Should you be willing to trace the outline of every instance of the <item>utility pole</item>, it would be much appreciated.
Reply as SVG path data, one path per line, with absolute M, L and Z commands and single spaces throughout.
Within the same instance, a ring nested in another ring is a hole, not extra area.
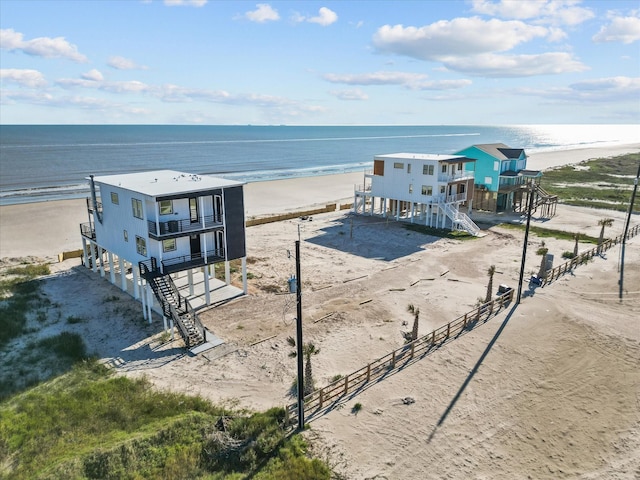
M 527 213 L 527 217 L 525 233 L 522 256 L 519 279 L 516 303 L 517 306 L 520 303 L 521 297 L 525 265 L 527 247 L 531 216 L 532 206 L 533 208 L 534 188 L 532 180 L 529 184 L 529 199 Z
M 295 242 L 296 273 L 297 289 L 296 287 L 297 303 L 297 316 L 296 321 L 297 335 L 296 339 L 297 351 L 297 366 L 298 378 L 297 383 L 298 405 L 298 430 L 301 431 L 304 429 L 304 378 L 303 355 L 302 317 L 301 291 L 302 289 L 301 275 L 300 258 L 300 239 Z
M 625 247 L 626 243 L 626 239 L 628 232 L 631 215 L 633 211 L 633 208 L 639 180 L 640 176 L 640 162 L 638 166 L 638 171 L 636 177 L 634 181 L 634 186 L 624 229 L 622 241 L 621 252 L 620 272 L 619 287 L 619 299 L 622 300 L 623 292 L 623 284 L 624 262 Z

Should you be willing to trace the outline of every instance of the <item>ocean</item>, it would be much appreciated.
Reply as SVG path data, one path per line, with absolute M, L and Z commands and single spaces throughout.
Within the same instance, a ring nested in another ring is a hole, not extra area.
M 544 151 L 635 143 L 639 141 L 637 125 L 425 126 L 186 126 L 164 125 L 0 125 L 0 205 L 6 205 L 85 197 L 89 193 L 86 177 L 160 169 L 172 169 L 189 173 L 213 175 L 243 181 L 258 181 L 359 171 L 370 168 L 374 155 L 401 152 L 450 154 L 474 144 L 501 142 L 513 148 L 524 148 L 528 154 Z

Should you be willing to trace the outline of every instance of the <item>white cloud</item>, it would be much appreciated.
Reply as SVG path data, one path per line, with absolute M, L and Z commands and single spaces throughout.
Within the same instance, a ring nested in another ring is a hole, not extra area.
M 592 40 L 599 43 L 602 42 L 621 42 L 627 44 L 640 40 L 640 17 L 628 16 L 626 17 L 614 17 L 608 25 L 603 26 L 597 34 L 593 36 Z
M 251 21 L 259 23 L 264 23 L 268 21 L 276 21 L 280 19 L 279 13 L 268 4 L 257 4 L 257 9 L 252 11 L 245 12 L 245 18 Z
M 334 23 L 338 20 L 338 15 L 333 11 L 326 7 L 321 7 L 319 10 L 318 15 L 313 17 L 308 17 L 296 12 L 291 16 L 291 20 L 296 23 L 306 22 L 310 23 L 314 23 L 318 24 L 322 26 L 328 26 Z
M 207 4 L 208 0 L 164 0 L 164 4 L 167 6 L 186 6 L 201 7 Z
M 95 69 L 93 69 L 81 75 L 82 78 L 86 80 L 98 82 L 103 80 L 104 78 L 102 74 L 99 70 Z
M 359 89 L 352 89 L 350 90 L 335 90 L 329 91 L 329 93 L 339 99 L 351 101 L 356 100 L 363 101 L 361 100 L 366 100 L 369 98 L 367 94 Z
M 7 81 L 29 88 L 38 88 L 46 86 L 47 83 L 42 73 L 36 70 L 28 69 L 0 69 L 0 80 Z
M 424 74 L 382 71 L 378 72 L 358 74 L 326 74 L 322 77 L 329 82 L 353 85 L 399 85 L 412 90 L 444 90 L 462 88 L 471 84 L 470 80 L 463 79 L 455 80 L 445 80 L 433 81 L 427 80 L 428 76 Z
M 318 24 L 322 26 L 328 26 L 334 23 L 338 20 L 338 15 L 327 7 L 320 7 L 318 16 L 312 17 L 307 20 L 310 23 L 314 23 Z
M 120 56 L 111 56 L 108 60 L 107 65 L 115 69 L 122 70 L 132 70 L 137 69 L 146 70 L 147 67 L 136 64 L 133 60 Z
M 566 87 L 546 89 L 536 89 L 532 88 L 524 89 L 520 89 L 516 92 L 520 94 L 543 97 L 550 100 L 581 104 L 590 103 L 623 102 L 632 102 L 636 104 L 640 95 L 640 77 L 635 78 L 618 76 L 588 80 L 572 84 Z
M 0 48 L 12 51 L 21 51 L 26 54 L 46 58 L 64 58 L 82 63 L 87 61 L 87 57 L 79 53 L 77 47 L 66 40 L 62 37 L 51 38 L 47 37 L 41 37 L 26 41 L 23 38 L 23 34 L 10 29 L 2 29 L 0 32 Z
M 354 85 L 404 85 L 416 83 L 424 80 L 429 77 L 424 74 L 382 71 L 378 72 L 357 74 L 333 74 L 331 73 L 323 75 L 324 79 L 330 82 Z
M 405 27 L 401 25 L 392 26 L 388 25 L 380 27 L 373 37 L 373 44 L 379 52 L 403 55 L 422 60 L 439 60 L 442 56 L 454 55 L 458 56 L 500 51 L 508 51 L 520 44 L 538 37 L 546 37 L 552 34 L 546 27 L 528 25 L 520 21 L 504 21 L 493 19 L 486 21 L 476 17 L 470 18 L 458 18 L 451 20 L 444 20 L 422 27 Z
M 468 57 L 454 57 L 442 59 L 443 63 L 449 69 L 476 76 L 489 77 L 520 77 L 585 71 L 589 68 L 571 57 L 568 53 L 558 52 L 552 52 L 534 55 L 505 55 L 485 54 Z
M 558 25 L 576 25 L 594 17 L 594 13 L 589 9 L 578 6 L 581 0 L 502 0 L 498 2 L 487 0 L 472 0 L 472 10 L 476 13 L 507 18 L 526 20 L 534 20 L 536 23 Z

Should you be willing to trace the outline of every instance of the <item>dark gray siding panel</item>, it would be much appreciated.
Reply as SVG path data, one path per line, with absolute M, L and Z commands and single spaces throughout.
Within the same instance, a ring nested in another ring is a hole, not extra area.
M 226 234 L 227 256 L 229 260 L 240 258 L 246 256 L 245 236 L 245 226 L 244 209 L 243 190 L 242 185 L 238 187 L 224 188 L 224 203 L 226 227 Z

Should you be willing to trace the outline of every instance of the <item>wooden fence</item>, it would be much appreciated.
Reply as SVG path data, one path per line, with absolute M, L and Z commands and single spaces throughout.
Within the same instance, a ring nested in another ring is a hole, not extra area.
M 348 393 L 355 395 L 369 384 L 382 380 L 386 376 L 407 366 L 423 358 L 436 348 L 468 331 L 472 330 L 482 320 L 486 321 L 495 315 L 513 300 L 514 290 L 510 289 L 505 293 L 465 314 L 426 335 L 422 336 L 415 340 L 368 364 L 364 367 L 345 376 L 336 381 L 305 396 L 304 405 L 305 416 L 310 419 L 314 416 L 333 407 L 339 402 L 347 399 Z M 289 425 L 297 424 L 298 408 L 296 403 L 286 406 L 286 418 Z
M 336 202 L 331 204 L 326 204 L 326 206 L 313 209 L 282 214 L 258 218 L 247 219 L 245 223 L 246 227 L 259 225 L 287 220 L 307 216 L 324 213 L 335 212 L 337 207 Z
M 602 244 L 579 254 L 575 257 L 547 272 L 545 276 L 542 280 L 542 286 L 547 285 L 561 276 L 569 272 L 570 272 L 578 266 L 587 262 L 595 256 L 600 254 L 621 243 L 623 239 L 623 235 L 622 234 L 612 239 L 604 240 Z M 640 225 L 636 225 L 629 229 L 627 235 L 627 239 L 631 238 L 640 233 Z

